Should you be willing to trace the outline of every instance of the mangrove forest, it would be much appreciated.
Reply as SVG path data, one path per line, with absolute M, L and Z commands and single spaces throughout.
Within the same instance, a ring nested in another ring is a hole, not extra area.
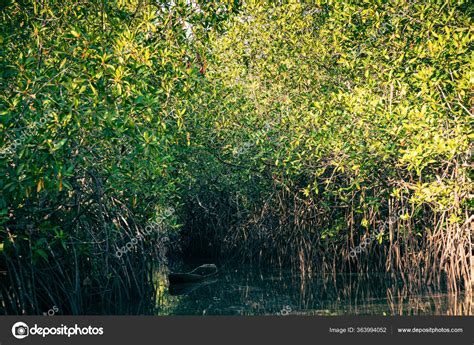
M 11 315 L 89 315 L 93 314 L 144 315 L 262 315 L 417 314 L 473 315 L 474 251 L 472 146 L 474 113 L 473 3 L 467 0 L 318 0 L 314 1 L 194 0 L 4 0 L 0 4 L 0 313 Z

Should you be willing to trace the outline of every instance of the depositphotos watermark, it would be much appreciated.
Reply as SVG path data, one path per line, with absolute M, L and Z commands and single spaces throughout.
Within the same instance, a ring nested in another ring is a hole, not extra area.
M 38 129 L 45 125 L 48 120 L 45 116 L 38 121 L 33 122 L 31 126 L 31 127 L 26 128 L 17 139 L 13 140 L 11 144 L 6 147 L 7 148 L 0 149 L 0 158 L 4 158 L 8 155 L 14 153 L 23 142 L 29 137 L 36 135 Z
M 405 213 L 403 209 L 398 211 L 398 217 L 391 216 L 388 221 L 383 221 L 382 223 L 376 231 L 370 234 L 370 236 L 362 240 L 358 246 L 351 248 L 349 254 L 351 258 L 354 258 L 360 253 L 367 250 L 367 245 L 373 241 L 379 237 L 377 236 L 383 235 L 388 226 L 394 223 L 399 219 L 403 217 Z
M 233 156 L 235 157 L 239 156 L 247 151 L 252 147 L 256 145 L 255 143 L 251 141 L 248 141 L 243 144 L 243 145 L 239 147 L 233 152 Z M 263 136 L 267 134 L 272 128 L 267 122 L 263 128 L 263 129 L 257 132 L 260 135 L 258 136 Z
M 23 339 L 31 335 L 32 336 L 38 335 L 44 337 L 52 335 L 55 336 L 65 336 L 69 337 L 74 336 L 102 336 L 104 333 L 103 327 L 95 327 L 89 326 L 85 327 L 81 327 L 76 324 L 72 327 L 63 324 L 57 327 L 40 327 L 36 324 L 30 328 L 26 323 L 22 322 L 16 322 L 12 327 L 12 335 L 17 339 Z
M 53 307 L 46 312 L 43 312 L 43 315 L 48 316 L 53 316 L 57 313 L 59 312 L 59 308 L 55 305 Z
M 290 306 L 286 305 L 286 307 L 285 305 L 281 311 L 276 314 L 278 315 L 285 316 L 289 315 L 292 311 L 292 308 Z
M 377 28 L 376 33 L 371 36 L 365 40 L 362 46 L 358 46 L 356 53 L 356 58 L 364 53 L 364 47 L 368 45 L 368 43 L 372 43 L 371 44 L 375 43 L 375 41 L 391 31 L 392 31 L 396 28 L 390 23 L 385 22 L 381 24 L 379 28 Z M 403 12 L 400 12 L 400 11 L 389 15 L 392 18 L 399 17 L 403 19 L 404 18 L 408 18 L 407 15 Z M 419 0 L 406 0 L 407 4 L 414 5 Z
M 302 312 L 296 311 L 291 308 L 291 306 L 287 305 L 283 307 L 283 309 L 279 312 L 277 312 L 277 315 L 281 316 L 296 315 L 305 315 L 304 312 Z
M 149 223 L 145 228 L 143 233 L 139 233 L 122 247 L 118 247 L 115 255 L 118 258 L 120 258 L 125 254 L 133 249 L 138 244 L 138 240 L 143 238 L 145 234 L 147 236 L 151 234 L 152 232 L 162 230 L 164 220 L 174 214 L 175 210 L 171 207 L 165 209 L 159 217 L 158 221 Z M 160 249 L 164 243 L 169 241 L 168 237 L 166 236 L 159 239 L 161 243 Z

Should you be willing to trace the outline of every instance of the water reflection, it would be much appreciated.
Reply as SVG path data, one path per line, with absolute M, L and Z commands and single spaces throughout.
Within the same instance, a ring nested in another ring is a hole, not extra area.
M 303 279 L 289 270 L 268 270 L 264 271 L 242 268 L 221 270 L 217 278 L 203 283 L 183 286 L 169 286 L 166 277 L 166 272 L 156 273 L 158 288 L 157 314 L 164 315 L 349 315 L 472 315 L 473 302 L 472 296 L 464 294 L 453 295 L 433 286 L 423 286 L 409 289 L 402 283 L 382 274 L 361 275 L 355 274 L 315 275 Z

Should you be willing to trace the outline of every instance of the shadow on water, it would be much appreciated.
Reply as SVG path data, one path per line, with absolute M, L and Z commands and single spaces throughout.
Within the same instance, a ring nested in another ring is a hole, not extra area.
M 197 284 L 186 284 L 182 286 L 169 286 L 166 272 L 156 272 L 157 292 L 158 296 L 156 310 L 158 315 L 472 315 L 473 303 L 472 297 L 464 294 L 448 294 L 445 289 L 433 286 L 424 286 L 415 290 L 409 290 L 402 282 L 393 280 L 385 274 L 376 273 L 369 275 L 350 274 L 316 275 L 304 279 L 290 270 L 258 270 L 242 267 L 242 268 L 221 270 L 217 278 Z

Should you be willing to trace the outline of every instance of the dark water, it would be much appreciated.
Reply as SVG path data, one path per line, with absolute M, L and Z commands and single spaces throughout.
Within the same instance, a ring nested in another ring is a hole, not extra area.
M 347 274 L 325 275 L 316 275 L 302 280 L 299 274 L 288 270 L 254 270 L 246 268 L 220 270 L 218 277 L 199 284 L 180 286 L 169 286 L 166 273 L 157 273 L 158 293 L 157 314 L 162 315 L 472 315 L 473 303 L 472 298 L 463 294 L 449 294 L 441 289 L 433 286 L 426 286 L 410 289 L 399 281 L 395 281 L 382 274 L 375 273 L 368 275 Z

